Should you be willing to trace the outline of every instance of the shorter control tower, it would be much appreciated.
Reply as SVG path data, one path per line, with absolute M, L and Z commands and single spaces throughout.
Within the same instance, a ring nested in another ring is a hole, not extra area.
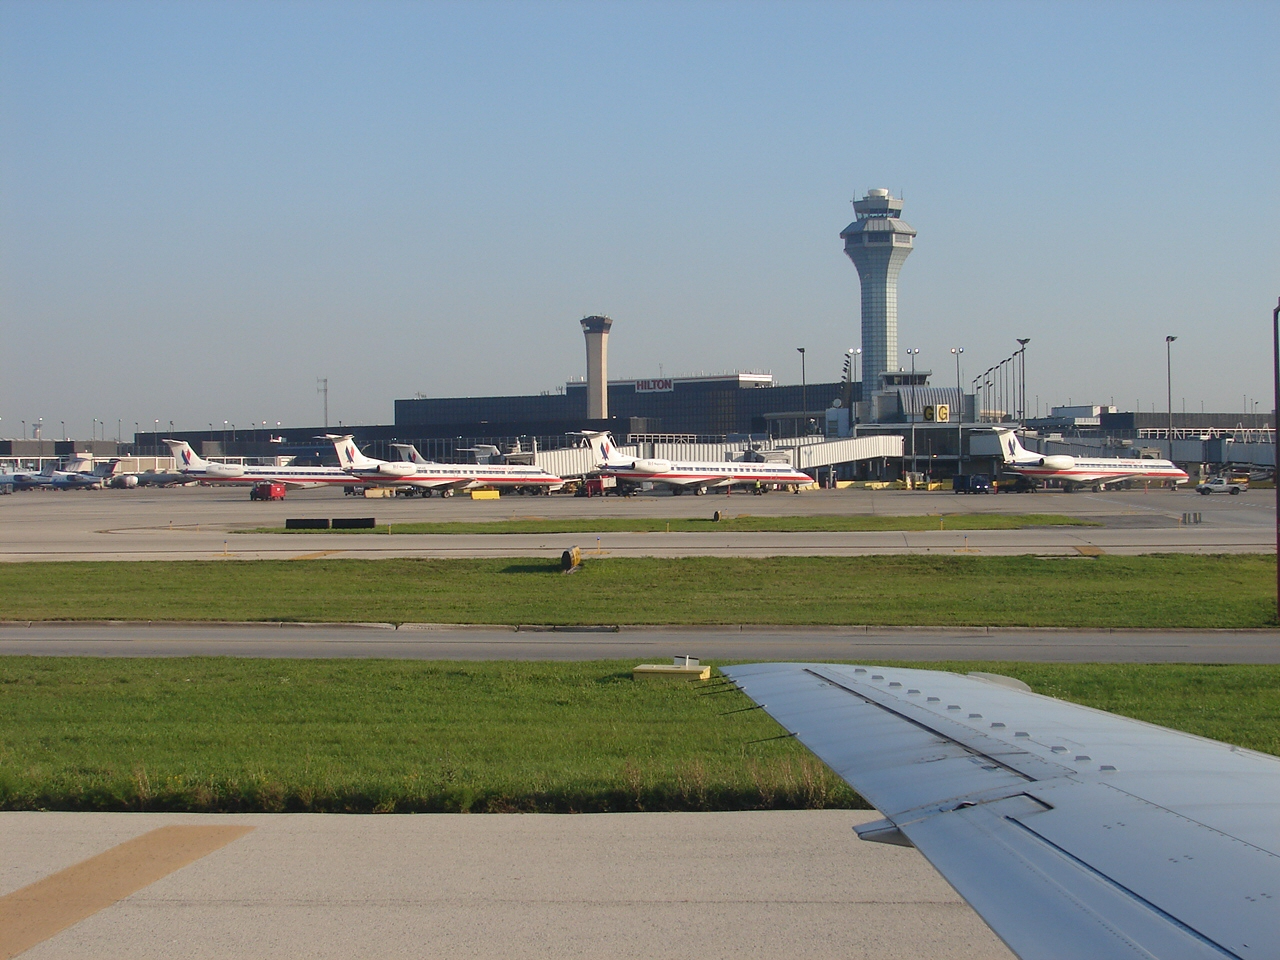
M 901 266 L 912 250 L 916 231 L 899 218 L 903 205 L 902 199 L 892 197 L 887 189 L 871 189 L 863 199 L 852 201 L 858 219 L 841 232 L 846 254 L 853 262 L 860 276 L 863 367 L 863 396 L 866 400 L 882 390 L 884 374 L 898 368 L 897 321 L 897 280 Z
M 612 320 L 605 316 L 587 316 L 580 321 L 585 336 L 587 359 L 587 418 L 591 420 L 608 419 L 607 342 Z

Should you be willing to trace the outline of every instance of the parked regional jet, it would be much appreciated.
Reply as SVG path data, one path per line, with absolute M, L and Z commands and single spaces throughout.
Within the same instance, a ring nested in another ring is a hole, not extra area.
M 166 439 L 165 443 L 170 447 L 176 460 L 178 469 L 184 477 L 214 484 L 251 486 L 260 483 L 281 483 L 296 489 L 352 485 L 352 476 L 340 467 L 324 466 L 252 466 L 205 460 L 199 457 L 186 441 Z
M 366 483 L 385 486 L 408 487 L 427 497 L 436 491 L 443 497 L 452 496 L 456 490 L 480 487 L 492 487 L 520 492 L 528 490 L 546 492 L 564 485 L 562 479 L 534 466 L 487 464 L 447 464 L 428 461 L 411 445 L 395 444 L 403 460 L 385 461 L 367 457 L 356 446 L 352 437 L 348 436 L 332 437 L 341 465 L 348 474 Z
M 721 668 L 724 675 L 797 739 L 873 805 L 885 818 L 854 828 L 861 839 L 915 847 L 1022 960 L 1077 958 L 1092 960 L 1217 960 L 1277 957 L 1280 932 L 1280 758 L 1036 694 L 1011 678 L 892 667 L 766 662 Z
M 1111 484 L 1129 479 L 1150 479 L 1169 480 L 1176 484 L 1187 482 L 1189 476 L 1169 460 L 1104 458 L 1084 459 L 1066 455 L 1045 455 L 1029 451 L 1022 447 L 1016 435 L 1011 430 L 998 430 L 1005 470 L 1027 478 L 1033 482 L 1051 479 L 1059 480 L 1066 491 L 1082 485 L 1091 485 L 1096 492 Z
M 620 456 L 610 433 L 585 433 L 595 455 L 596 467 L 600 472 L 630 485 L 645 482 L 661 483 L 669 487 L 674 496 L 690 488 L 697 495 L 701 495 L 711 488 L 725 488 L 735 484 L 760 484 L 768 486 L 798 486 L 814 483 L 813 478 L 786 464 L 762 462 L 730 461 L 677 461 Z

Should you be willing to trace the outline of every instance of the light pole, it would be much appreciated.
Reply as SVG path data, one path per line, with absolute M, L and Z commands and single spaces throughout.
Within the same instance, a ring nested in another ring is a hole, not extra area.
M 67 439 L 65 425 L 65 420 L 60 421 L 62 439 L 65 440 Z M 94 424 L 94 434 L 96 437 L 96 418 Z
M 846 352 L 843 375 L 844 381 L 843 397 L 846 407 L 852 407 L 853 364 L 854 352 L 853 348 L 849 348 Z
M 1021 397 L 1019 403 L 1020 421 L 1025 419 L 1026 415 L 1026 392 L 1025 369 L 1025 358 L 1026 346 L 1030 342 L 1030 338 L 1016 338 L 1021 347 L 1020 352 L 1021 356 L 1020 371 L 1021 380 L 1020 391 Z
M 916 411 L 915 366 L 915 358 L 920 352 L 919 348 L 908 348 L 906 352 L 911 360 L 911 409 L 910 413 L 911 431 L 911 453 L 912 473 L 916 473 L 916 442 L 915 433 Z
M 802 366 L 802 411 L 806 432 L 808 419 L 807 414 L 807 384 L 805 368 L 805 361 L 806 347 L 798 347 L 797 350 L 801 356 Z
M 1173 416 L 1171 382 L 1171 344 L 1178 338 L 1175 336 L 1165 336 L 1166 347 L 1167 389 L 1168 431 L 1170 457 L 1172 457 L 1173 441 Z
M 1273 312 L 1273 400 L 1277 413 L 1280 413 L 1280 300 Z M 1276 531 L 1277 555 L 1280 556 L 1280 480 L 1276 484 Z M 1280 565 L 1277 565 L 1277 615 L 1280 620 Z M 1276 453 L 1280 454 L 1280 424 L 1272 424 L 1277 427 L 1274 434 L 1276 446 Z M 1280 459 L 1275 459 L 1276 464 L 1280 464 Z
M 957 419 L 957 474 L 963 474 L 962 452 L 963 396 L 962 392 L 960 368 L 960 358 L 964 351 L 963 346 L 950 349 L 956 360 L 957 390 L 957 403 L 960 409 Z

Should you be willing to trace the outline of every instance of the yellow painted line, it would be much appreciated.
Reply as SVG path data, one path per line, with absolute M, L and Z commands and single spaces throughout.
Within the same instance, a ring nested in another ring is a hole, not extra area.
M 328 550 L 298 555 L 290 558 L 293 560 L 306 560 L 317 559 L 344 552 L 340 550 Z
M 1101 556 L 1105 553 L 1101 548 L 1094 546 L 1076 546 L 1075 548 L 1080 555 L 1094 557 Z
M 174 825 L 153 830 L 0 898 L 0 960 L 8 960 L 175 871 L 211 853 L 254 830 L 252 826 L 218 825 Z

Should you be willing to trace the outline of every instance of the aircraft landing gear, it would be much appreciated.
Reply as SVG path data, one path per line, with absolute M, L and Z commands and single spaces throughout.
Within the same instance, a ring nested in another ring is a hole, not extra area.
M 702 496 L 706 494 L 706 488 L 702 486 L 697 486 L 699 487 L 695 487 L 694 492 L 696 496 Z

